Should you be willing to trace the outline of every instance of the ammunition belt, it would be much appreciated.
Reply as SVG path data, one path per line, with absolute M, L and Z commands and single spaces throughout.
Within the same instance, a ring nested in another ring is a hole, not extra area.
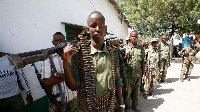
M 109 107 L 109 111 L 114 111 L 116 101 L 115 98 L 115 94 L 116 90 L 115 85 L 115 60 L 114 51 L 111 47 L 107 47 L 110 53 L 111 58 L 112 70 L 113 85 L 113 90 L 111 92 L 111 97 L 110 101 L 111 99 L 111 103 Z
M 83 99 L 86 101 L 87 101 L 87 105 L 83 103 L 80 105 L 83 105 L 87 107 L 87 110 L 84 109 L 84 111 L 88 111 L 97 112 L 98 110 L 98 104 L 97 106 L 95 95 L 96 97 L 96 89 L 94 83 L 95 76 L 94 74 L 95 70 L 94 72 L 94 66 L 92 60 L 92 56 L 90 54 L 91 50 L 90 47 L 90 43 L 86 38 L 83 34 L 82 36 L 78 37 L 80 38 L 81 48 L 80 52 L 81 66 L 81 76 L 85 77 L 84 78 L 85 92 L 84 96 L 80 96 L 87 99 Z
M 114 111 L 115 103 L 115 66 L 114 51 L 112 48 L 108 47 L 108 49 L 111 55 L 112 71 L 113 85 L 113 89 L 110 90 L 109 93 L 99 98 L 96 98 L 96 88 L 94 82 L 95 76 L 94 71 L 95 73 L 93 62 L 93 58 L 90 54 L 91 50 L 90 47 L 90 43 L 86 38 L 84 35 L 80 36 L 81 48 L 79 54 L 81 61 L 80 65 L 82 69 L 81 70 L 81 76 L 83 76 L 85 88 L 85 92 L 83 93 L 82 94 L 79 90 L 78 93 L 78 104 L 80 109 L 84 111 L 98 112 L 107 108 L 108 108 L 108 111 Z
M 109 109 L 112 99 L 111 101 L 111 95 L 113 90 L 109 90 L 109 92 L 105 95 L 102 96 L 98 98 L 96 98 L 95 96 L 96 102 L 97 100 L 96 105 L 98 105 L 98 111 L 103 111 L 101 110 Z M 78 91 L 78 105 L 81 110 L 86 111 L 90 110 L 89 107 L 89 102 L 85 96 L 86 96 L 86 93 L 81 91 Z

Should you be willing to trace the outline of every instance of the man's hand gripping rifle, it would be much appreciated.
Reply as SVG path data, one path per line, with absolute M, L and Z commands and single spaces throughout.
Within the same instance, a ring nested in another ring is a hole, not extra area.
M 80 44 L 79 40 L 73 40 L 73 41 L 60 44 L 57 46 L 49 48 L 33 51 L 21 53 L 15 54 L 11 54 L 13 55 L 8 56 L 9 61 L 14 65 L 17 69 L 25 67 L 28 64 L 30 64 L 35 62 L 42 61 L 46 60 L 50 54 L 58 53 L 59 52 L 63 52 L 63 48 L 69 44 L 73 45 L 74 46 L 75 46 L 78 50 L 80 46 L 79 42 Z

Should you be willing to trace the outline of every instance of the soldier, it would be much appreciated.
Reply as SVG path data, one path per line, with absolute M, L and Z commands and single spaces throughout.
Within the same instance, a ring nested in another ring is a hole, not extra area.
M 140 91 L 143 92 L 144 92 L 144 82 L 142 80 L 142 75 L 141 77 L 141 82 Z M 141 41 L 140 45 L 144 48 L 144 51 L 146 47 L 144 46 L 146 46 L 146 42 L 145 41 Z M 145 65 L 145 75 L 146 73 L 146 69 L 147 67 Z
M 124 89 L 126 92 L 127 88 L 127 77 L 125 69 L 125 66 L 122 55 L 122 52 L 119 48 L 119 40 L 116 38 L 111 40 L 116 42 L 110 44 L 112 44 L 111 48 L 112 47 L 115 51 L 115 57 L 116 55 L 118 59 L 117 59 L 119 64 L 119 68 L 120 76 L 122 79 L 122 81 L 124 85 Z
M 127 74 L 126 74 L 124 61 L 122 55 L 122 50 L 119 49 L 119 46 L 120 42 L 118 38 L 112 38 L 111 40 L 110 38 L 109 45 L 110 46 L 114 49 L 115 53 L 116 59 L 117 60 L 119 64 L 119 68 L 120 78 L 122 78 L 122 82 L 123 84 L 122 91 L 123 99 L 125 102 L 125 95 L 127 94 L 125 94 L 127 91 L 127 86 L 128 88 L 127 81 Z M 117 110 L 119 108 L 116 108 L 116 112 Z
M 199 50 L 200 49 L 195 46 L 196 42 L 195 40 L 192 40 L 190 44 L 190 47 L 183 48 L 180 52 L 179 50 L 179 55 L 183 56 L 183 61 L 182 68 L 180 76 L 180 81 L 183 82 L 184 80 L 185 79 L 189 81 L 190 81 L 190 78 L 188 76 L 190 75 L 194 65 L 193 66 L 193 61 L 195 57 L 196 53 L 197 54 Z
M 126 59 L 126 69 L 128 81 L 128 92 L 127 96 L 126 101 L 125 103 L 127 108 L 130 107 L 130 97 L 132 101 L 132 109 L 136 111 L 136 112 L 140 112 L 141 110 L 137 108 L 139 95 L 140 91 L 141 79 L 142 74 L 143 76 L 143 80 L 144 82 L 145 74 L 145 55 L 143 47 L 137 44 L 138 37 L 138 33 L 137 31 L 133 31 L 130 33 L 129 42 L 127 46 L 126 53 L 124 58 Z
M 159 75 L 157 80 L 161 82 L 162 83 L 166 82 L 165 81 L 166 76 L 167 72 L 167 69 L 170 65 L 171 54 L 170 49 L 170 45 L 166 43 L 168 39 L 168 38 L 167 36 L 163 36 L 162 39 L 161 45 L 159 45 L 160 55 L 161 60 L 160 67 L 161 65 L 160 75 Z
M 66 82 L 68 86 L 71 90 L 78 90 L 78 111 L 80 112 L 87 111 L 99 111 L 104 112 L 113 111 L 115 97 L 115 95 L 119 104 L 119 112 L 124 112 L 125 105 L 123 104 L 122 91 L 122 87 L 121 89 L 122 84 L 121 79 L 119 75 L 118 63 L 113 58 L 113 53 L 109 51 L 112 50 L 112 49 L 104 44 L 104 38 L 106 34 L 107 27 L 105 24 L 105 19 L 103 15 L 99 12 L 98 11 L 94 11 L 89 15 L 87 20 L 88 24 L 87 31 L 90 35 L 91 42 L 87 52 L 83 53 L 85 54 L 89 52 L 88 56 L 82 57 L 82 60 L 80 58 L 79 52 L 73 46 L 69 44 L 63 49 L 64 53 L 64 60 L 63 65 L 65 70 Z M 89 67 L 84 66 L 82 67 L 83 63 L 79 62 L 84 60 L 88 60 L 88 58 L 92 60 L 88 61 L 91 63 Z M 94 74 L 91 74 L 93 78 L 87 75 L 85 71 L 93 73 Z M 73 55 L 69 52 L 78 52 L 78 53 L 78 54 L 71 56 Z M 86 70 L 90 68 L 88 67 L 92 68 L 93 67 L 92 71 L 88 71 Z M 81 68 L 88 68 L 83 71 L 83 69 Z M 85 47 L 87 46 L 83 46 L 83 48 Z M 91 86 L 87 85 L 91 84 Z M 116 88 L 116 93 L 115 91 Z
M 144 87 L 145 91 L 144 97 L 145 99 L 149 96 L 152 96 L 156 98 L 156 97 L 153 93 L 156 87 L 157 81 L 157 79 L 156 78 L 159 73 L 159 52 L 157 51 L 158 43 L 158 39 L 154 38 L 153 38 L 151 42 L 152 48 L 149 48 L 149 49 L 147 53 L 147 69 L 146 67 L 148 74 L 146 74 L 146 78 Z
M 147 61 L 147 53 L 149 49 L 148 47 L 149 45 L 148 41 L 143 41 L 142 44 L 143 47 L 145 52 L 145 58 Z M 140 89 L 141 92 L 144 92 L 144 84 L 146 83 L 141 80 L 141 84 Z M 145 75 L 148 75 L 147 68 L 147 63 L 145 66 Z M 142 78 L 142 77 L 141 76 L 141 78 Z

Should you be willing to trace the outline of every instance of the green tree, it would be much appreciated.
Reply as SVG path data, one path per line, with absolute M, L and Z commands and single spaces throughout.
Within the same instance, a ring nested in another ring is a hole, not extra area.
M 173 35 L 175 32 L 181 35 L 181 34 L 185 33 L 189 33 L 194 32 L 192 33 L 199 34 L 200 32 L 200 28 L 197 24 L 198 19 L 200 19 L 200 0 L 116 0 L 116 1 L 127 18 L 131 27 L 134 29 L 138 30 L 140 34 L 144 37 L 159 37 L 164 34 Z

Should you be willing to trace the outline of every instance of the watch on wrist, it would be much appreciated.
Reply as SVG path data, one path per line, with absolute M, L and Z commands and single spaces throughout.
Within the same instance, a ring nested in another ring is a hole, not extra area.
M 125 108 L 125 104 L 121 105 L 118 106 L 124 108 Z

